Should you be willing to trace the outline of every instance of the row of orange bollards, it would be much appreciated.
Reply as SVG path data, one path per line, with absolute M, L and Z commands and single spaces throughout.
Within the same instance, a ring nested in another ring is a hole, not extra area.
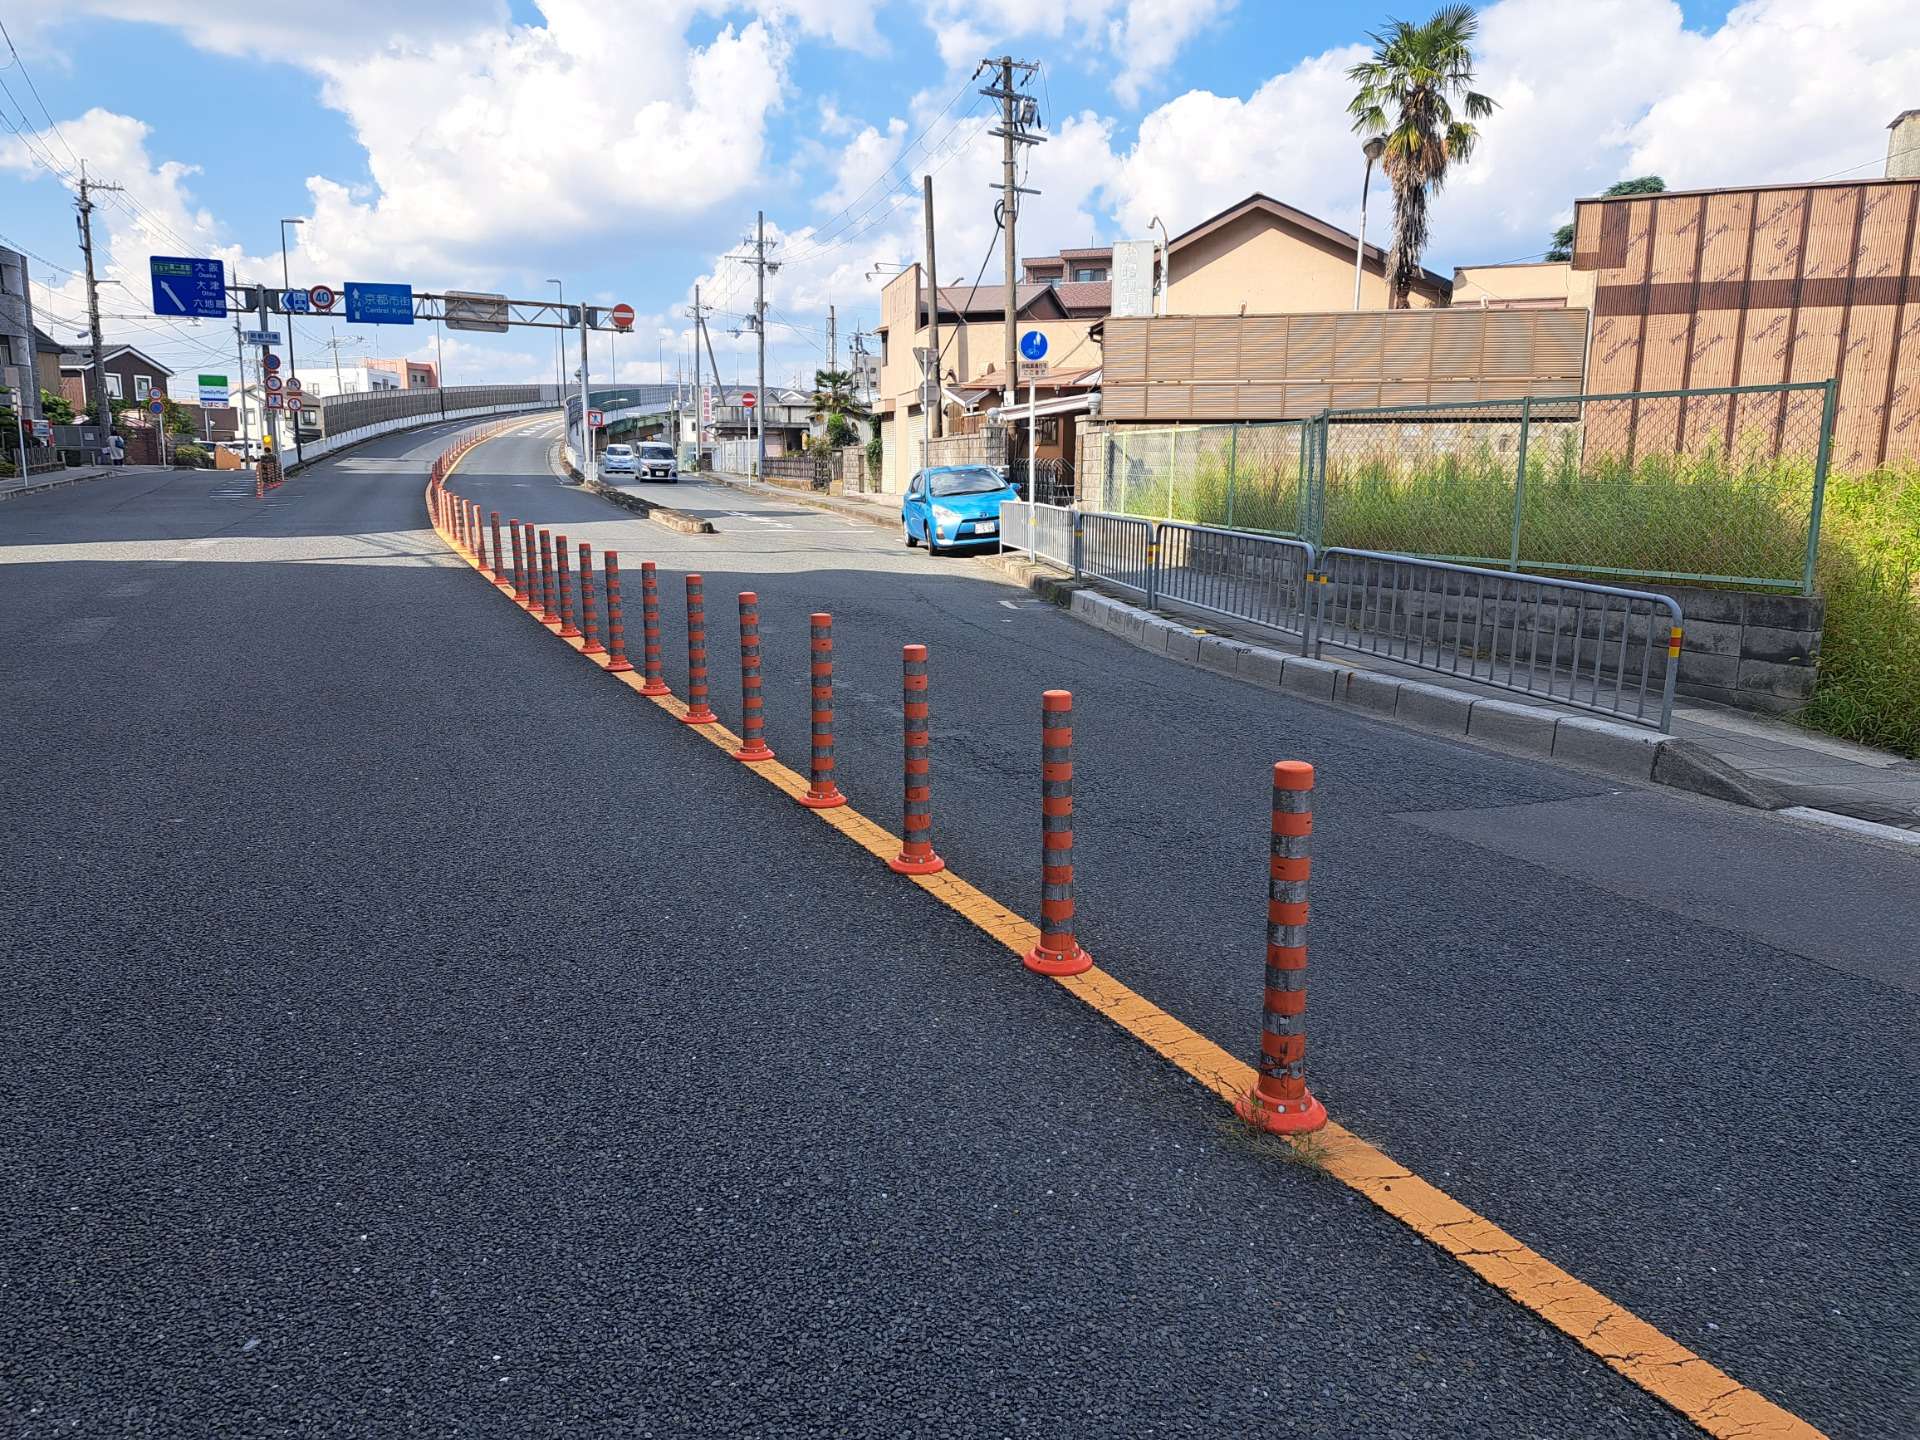
M 1306 941 L 1314 769 L 1304 762 L 1285 761 L 1273 768 L 1265 975 L 1256 1083 L 1234 1108 L 1249 1124 L 1280 1134 L 1307 1133 L 1327 1124 L 1325 1106 L 1307 1089 L 1305 1075 Z M 444 490 L 442 466 L 436 465 L 428 500 L 435 523 L 472 556 L 478 569 L 539 621 L 618 673 L 635 669 L 625 655 L 618 552 L 602 553 L 607 638 L 604 648 L 598 639 L 592 549 L 578 543 L 578 627 L 568 538 L 510 517 L 511 559 L 502 546 L 501 516 Z M 1064 978 L 1089 971 L 1094 962 L 1076 935 L 1073 850 L 1074 777 L 1072 692 L 1050 689 L 1041 696 L 1041 892 L 1038 942 L 1023 956 L 1027 969 Z M 934 842 L 930 721 L 932 696 L 928 646 L 910 643 L 902 651 L 902 846 L 888 864 L 897 873 L 925 876 L 946 868 Z M 810 614 L 810 766 L 803 806 L 825 810 L 847 804 L 835 777 L 832 615 Z M 766 744 L 757 594 L 739 593 L 742 728 L 735 758 L 748 763 L 772 761 L 775 753 Z M 688 702 L 682 719 L 691 726 L 718 723 L 709 701 L 703 577 L 686 575 Z M 656 567 L 642 563 L 644 695 L 670 694 L 661 672 L 661 639 Z

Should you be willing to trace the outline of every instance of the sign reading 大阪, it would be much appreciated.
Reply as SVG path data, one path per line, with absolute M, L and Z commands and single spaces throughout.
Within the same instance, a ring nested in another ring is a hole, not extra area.
M 228 314 L 223 262 L 212 259 L 153 256 L 150 263 L 154 314 L 199 318 L 223 318 Z
M 226 374 L 198 374 L 198 402 L 202 408 L 230 408 L 230 390 Z
M 349 323 L 376 324 L 414 324 L 413 293 L 409 284 L 381 284 L 349 281 L 344 285 L 346 318 Z

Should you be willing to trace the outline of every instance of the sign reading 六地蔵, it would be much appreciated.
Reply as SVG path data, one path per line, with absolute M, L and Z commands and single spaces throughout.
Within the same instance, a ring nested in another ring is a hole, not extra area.
M 224 318 L 227 312 L 224 264 L 220 260 L 185 257 L 152 256 L 150 265 L 154 314 L 198 318 Z
M 409 284 L 383 284 L 349 281 L 344 285 L 346 318 L 349 323 L 381 324 L 414 324 L 413 294 Z

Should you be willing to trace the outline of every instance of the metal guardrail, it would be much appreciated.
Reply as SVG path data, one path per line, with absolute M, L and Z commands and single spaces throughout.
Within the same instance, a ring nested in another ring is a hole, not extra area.
M 1001 510 L 1002 545 L 1140 594 L 1150 606 L 1164 601 L 1299 635 L 1301 654 L 1320 653 L 1327 644 L 1668 731 L 1678 673 L 1683 619 L 1680 604 L 1663 594 L 1338 547 L 1319 552 L 1301 540 L 1010 501 Z
M 1311 622 L 1315 654 L 1331 644 L 1514 692 L 1669 730 L 1682 634 L 1682 608 L 1669 596 L 1596 584 L 1495 571 L 1386 553 L 1332 547 L 1320 553 Z
M 1178 522 L 1162 522 L 1158 527 L 1156 593 L 1163 599 L 1282 630 L 1299 630 L 1304 635 L 1315 549 L 1305 541 L 1276 538 Z

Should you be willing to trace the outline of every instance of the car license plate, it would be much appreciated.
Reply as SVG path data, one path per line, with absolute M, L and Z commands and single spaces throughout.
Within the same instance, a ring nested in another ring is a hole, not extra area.
M 998 526 L 996 521 L 977 521 L 975 525 L 975 534 L 997 534 Z

